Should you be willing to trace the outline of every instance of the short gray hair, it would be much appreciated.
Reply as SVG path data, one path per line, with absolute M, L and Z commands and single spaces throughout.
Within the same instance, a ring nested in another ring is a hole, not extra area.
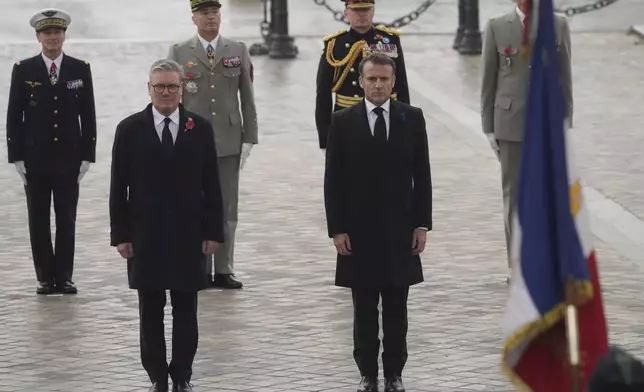
M 183 76 L 183 69 L 182 65 L 177 62 L 173 60 L 167 59 L 162 59 L 154 62 L 150 69 L 150 78 L 154 72 L 176 72 L 179 76 Z

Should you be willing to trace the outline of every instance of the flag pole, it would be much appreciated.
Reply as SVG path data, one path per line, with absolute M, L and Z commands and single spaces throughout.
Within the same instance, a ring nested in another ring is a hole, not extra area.
M 571 373 L 571 392 L 581 392 L 580 368 L 579 334 L 577 311 L 577 304 L 579 304 L 579 299 L 578 292 L 573 281 L 566 282 L 566 301 L 567 305 L 566 310 L 566 325 L 568 349 L 568 357 Z

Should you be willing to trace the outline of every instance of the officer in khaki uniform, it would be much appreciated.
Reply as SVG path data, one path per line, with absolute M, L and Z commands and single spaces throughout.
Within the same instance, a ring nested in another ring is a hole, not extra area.
M 530 78 L 530 57 L 524 55 L 522 47 L 523 27 L 530 0 L 517 0 L 517 6 L 510 13 L 490 20 L 485 31 L 482 61 L 481 112 L 483 131 L 487 136 L 491 146 L 499 158 L 501 166 L 506 240 L 509 266 L 510 261 L 511 219 L 514 209 L 521 155 L 525 110 Z M 560 62 L 561 76 L 565 99 L 568 124 L 572 126 L 573 98 L 571 74 L 571 55 L 570 32 L 567 21 L 564 17 L 556 16 L 555 25 Z
M 234 245 L 238 214 L 239 173 L 250 153 L 252 146 L 258 143 L 258 129 L 253 84 L 253 68 L 248 50 L 245 44 L 219 36 L 221 3 L 217 0 L 191 0 L 192 18 L 198 30 L 197 34 L 185 42 L 173 45 L 170 49 L 168 57 L 184 66 L 183 82 L 184 86 L 183 104 L 187 110 L 194 112 L 210 120 L 215 132 L 224 209 L 225 241 L 214 255 L 215 271 L 212 277 L 212 261 L 208 262 L 208 274 L 212 286 L 224 288 L 242 288 L 242 283 L 234 276 Z
M 343 29 L 324 38 L 324 48 L 318 67 L 315 117 L 319 140 L 319 146 L 323 151 L 326 147 L 328 130 L 331 122 L 332 113 L 362 101 L 364 97 L 364 92 L 359 83 L 359 77 L 358 66 L 362 59 L 374 51 L 381 51 L 393 59 L 396 65 L 396 79 L 392 94 L 392 99 L 409 104 L 410 98 L 404 56 L 401 44 L 400 31 L 380 25 L 373 27 L 373 20 L 375 12 L 375 0 L 342 0 L 345 4 L 345 14 L 350 24 L 350 29 Z M 335 101 L 332 99 L 335 92 Z

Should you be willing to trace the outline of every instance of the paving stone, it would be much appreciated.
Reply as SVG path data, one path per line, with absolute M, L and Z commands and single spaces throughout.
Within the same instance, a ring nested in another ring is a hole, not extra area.
M 240 291 L 207 290 L 199 298 L 200 343 L 194 368 L 195 390 L 229 392 L 352 391 L 358 380 L 352 357 L 352 311 L 349 291 L 334 287 L 334 251 L 326 235 L 322 190 L 323 158 L 318 149 L 314 121 L 315 74 L 320 40 L 301 38 L 299 60 L 279 63 L 263 57 L 254 58 L 260 139 L 241 175 L 241 199 L 236 258 L 237 273 L 247 287 Z M 0 391 L 146 391 L 148 382 L 139 360 L 137 294 L 127 288 L 125 264 L 109 244 L 108 206 L 110 155 L 116 123 L 148 102 L 145 85 L 149 65 L 167 52 L 167 42 L 133 42 L 71 43 L 66 47 L 69 54 L 91 61 L 95 82 L 99 131 L 97 161 L 83 181 L 79 206 L 75 280 L 80 290 L 77 296 L 36 296 L 23 191 L 12 165 L 0 165 L 0 268 L 3 272 L 0 298 Z M 412 90 L 412 100 L 425 111 L 431 148 L 435 229 L 429 235 L 427 250 L 423 258 L 426 282 L 410 289 L 409 361 L 405 371 L 405 382 L 412 391 L 507 391 L 512 389 L 500 373 L 501 326 L 506 298 L 506 274 L 499 166 L 488 150 L 475 149 L 435 116 L 429 103 Z M 577 144 L 585 179 L 641 217 L 644 211 L 641 185 L 644 174 L 640 153 L 644 75 L 631 65 L 641 63 L 642 54 L 629 37 L 615 33 L 577 33 L 573 34 Z M 607 243 L 596 242 L 612 341 L 644 358 L 642 269 Z M 452 52 L 450 36 L 405 36 L 408 65 L 432 84 L 478 110 L 478 58 L 463 58 Z M 6 107 L 8 76 L 14 60 L 33 54 L 33 46 L 0 45 L 0 75 L 7 75 L 0 84 L 0 107 Z M 0 162 L 6 162 L 6 149 L 1 148 Z

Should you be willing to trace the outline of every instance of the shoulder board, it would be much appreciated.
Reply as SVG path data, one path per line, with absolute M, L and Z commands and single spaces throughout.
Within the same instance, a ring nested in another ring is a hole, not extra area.
M 19 61 L 15 61 L 17 62 L 14 64 L 19 65 L 21 64 L 21 61 L 17 60 Z
M 377 30 L 382 31 L 388 33 L 392 35 L 400 36 L 402 33 L 401 31 L 396 29 L 390 28 L 384 25 L 379 25 L 375 27 Z
M 349 31 L 346 29 L 342 29 L 337 32 L 326 36 L 325 35 L 324 40 L 325 42 L 337 37 Z

